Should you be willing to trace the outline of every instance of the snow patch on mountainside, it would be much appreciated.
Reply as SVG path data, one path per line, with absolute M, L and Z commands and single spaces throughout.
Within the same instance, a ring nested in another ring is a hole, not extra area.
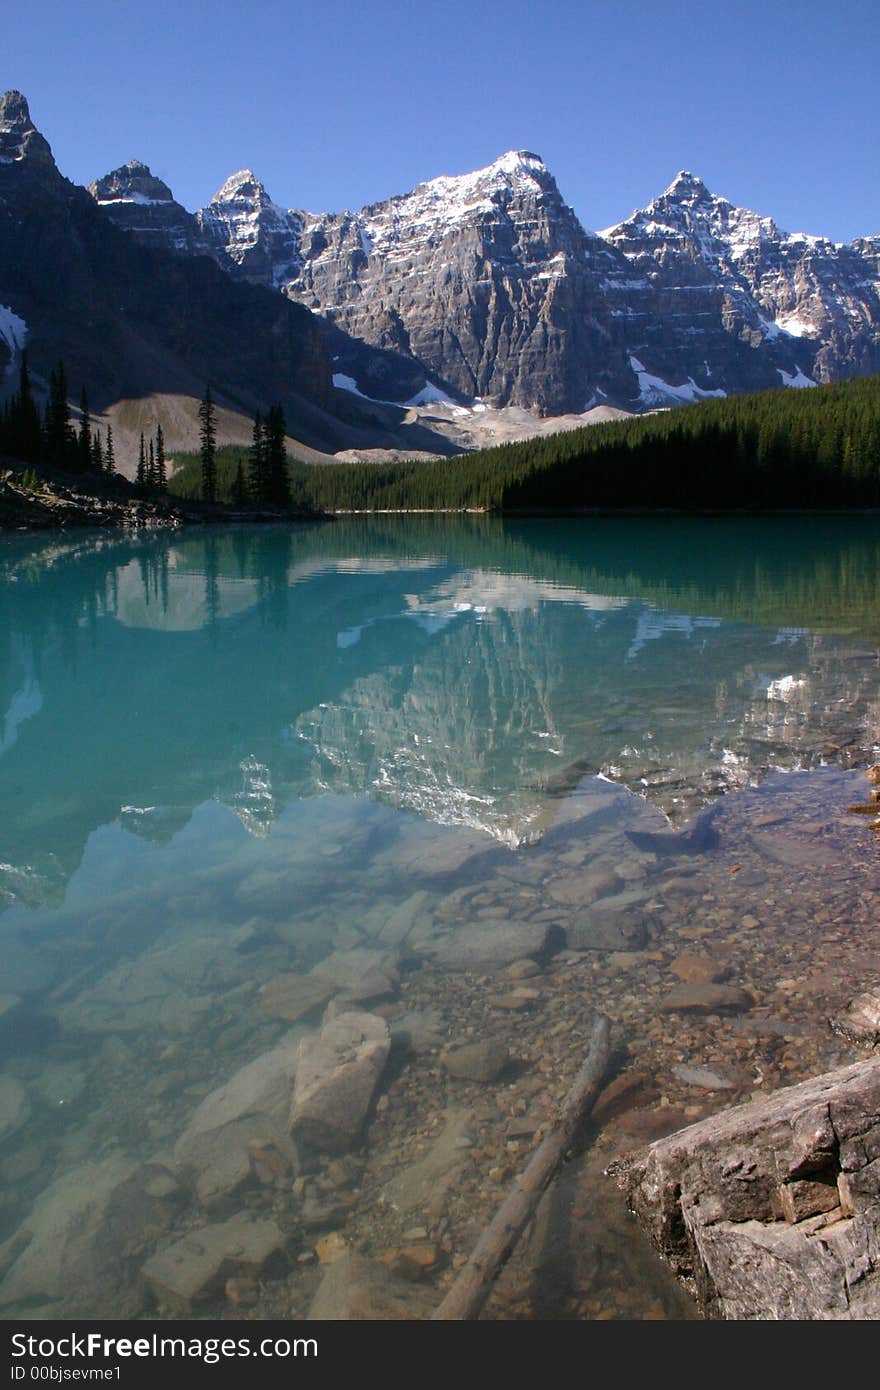
M 124 196 L 97 199 L 101 206 L 110 206 L 118 204 L 124 204 L 142 206 L 165 206 L 169 199 L 152 198 L 138 192 L 132 192 Z
M 7 381 L 14 376 L 16 368 L 16 356 L 24 347 L 28 332 L 28 327 L 24 320 L 19 316 L 8 306 L 0 305 L 0 338 L 6 345 L 10 354 L 10 359 L 4 371 L 0 377 L 0 382 Z
M 797 338 L 815 336 L 817 332 L 816 326 L 803 320 L 797 313 L 793 312 L 788 314 L 778 316 L 775 321 L 776 327 L 782 332 Z
M 676 403 L 693 403 L 697 401 L 712 398 L 724 398 L 728 394 L 722 389 L 703 390 L 689 377 L 682 385 L 673 385 L 648 372 L 639 359 L 631 355 L 629 359 L 632 369 L 638 378 L 640 398 L 643 404 L 652 406 Z
M 394 406 L 400 408 L 413 408 L 433 404 L 440 404 L 452 407 L 454 412 L 463 414 L 470 413 L 471 407 L 466 407 L 455 401 L 441 390 L 429 382 L 410 399 L 405 401 L 392 401 L 368 396 L 360 390 L 354 378 L 344 373 L 334 373 L 332 377 L 333 385 L 372 403 Z M 481 405 L 473 409 L 485 409 Z
M 24 347 L 28 331 L 27 325 L 23 319 L 14 313 L 9 306 L 0 305 L 0 337 L 5 341 L 11 353 L 15 353 Z
M 789 373 L 780 368 L 777 369 L 785 387 L 798 388 L 807 388 L 815 386 L 817 383 L 812 379 L 804 374 L 799 366 L 794 373 Z
M 418 393 L 405 403 L 410 408 L 431 404 L 443 404 L 458 408 L 458 403 L 441 390 L 428 382 Z

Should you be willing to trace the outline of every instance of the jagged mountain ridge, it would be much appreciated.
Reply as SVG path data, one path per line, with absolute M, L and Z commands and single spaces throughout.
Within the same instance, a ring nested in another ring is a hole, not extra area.
M 290 433 L 320 452 L 377 444 L 376 424 L 362 419 L 333 388 L 331 366 L 317 318 L 299 305 L 244 278 L 230 276 L 205 254 L 192 218 L 143 164 L 129 166 L 125 176 L 101 180 L 101 196 L 114 213 L 110 218 L 90 194 L 61 175 L 47 142 L 33 124 L 25 97 L 15 90 L 0 95 L 0 393 L 13 388 L 21 350 L 27 346 L 33 380 L 39 390 L 60 358 L 65 362 L 74 400 L 85 383 L 96 415 L 122 408 L 139 416 L 136 429 L 152 429 L 162 410 L 169 447 L 177 447 L 179 415 L 184 433 L 208 382 L 229 419 L 244 420 L 274 401 L 283 402 Z M 123 416 L 112 415 L 120 466 L 133 469 L 132 438 L 124 449 Z
M 439 178 L 355 212 L 313 214 L 276 205 L 250 169 L 234 174 L 200 213 L 165 212 L 175 230 L 188 218 L 182 249 L 211 255 L 235 276 L 278 288 L 353 338 L 420 368 L 454 399 L 525 407 L 543 414 L 578 412 L 603 399 L 633 410 L 716 394 L 829 380 L 880 370 L 880 238 L 864 237 L 847 246 L 780 230 L 774 221 L 720 199 L 684 170 L 658 199 L 600 235 L 586 230 L 563 199 L 552 175 L 538 155 L 514 150 L 473 174 Z M 102 197 L 102 180 L 91 188 L 113 220 L 144 236 L 143 186 L 131 175 L 131 202 Z M 351 345 L 336 374 L 350 373 L 366 395 L 379 395 L 390 364 L 351 354 Z M 406 400 L 407 387 L 386 379 L 384 399 Z

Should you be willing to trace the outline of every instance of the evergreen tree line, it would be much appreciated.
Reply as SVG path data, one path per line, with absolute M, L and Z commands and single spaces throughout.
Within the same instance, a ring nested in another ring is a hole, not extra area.
M 182 487 L 175 481 L 175 490 L 187 496 L 200 495 L 202 500 L 212 504 L 220 500 L 230 502 L 236 509 L 263 508 L 286 510 L 293 506 L 289 462 L 285 444 L 286 424 L 282 406 L 273 404 L 264 417 L 258 412 L 254 417 L 252 443 L 246 459 L 239 450 L 233 452 L 234 470 L 230 477 L 229 451 L 225 451 L 225 467 L 219 477 L 219 454 L 216 441 L 216 409 L 209 385 L 199 407 L 200 435 L 199 469 L 201 483 L 197 494 L 192 484 L 191 471 Z
M 40 465 L 79 475 L 118 476 L 112 427 L 108 425 L 103 434 L 93 421 L 86 387 L 81 392 L 78 422 L 74 422 L 70 407 L 67 376 L 64 363 L 60 361 L 50 374 L 48 400 L 42 414 L 33 395 L 27 356 L 24 351 L 21 362 L 18 389 L 0 410 L 0 452 L 31 466 Z M 165 491 L 167 487 L 167 459 L 161 425 L 157 425 L 156 435 L 147 442 L 141 433 L 136 487 L 141 496 Z
M 142 432 L 140 436 L 138 463 L 135 478 L 135 487 L 140 496 L 167 492 L 167 460 L 163 433 L 161 424 L 157 424 L 156 435 L 147 442 Z
M 301 504 L 317 510 L 422 510 L 575 511 L 593 508 L 760 509 L 843 507 L 880 507 L 880 375 L 803 390 L 783 389 L 721 399 L 437 460 L 319 466 L 290 461 L 287 482 Z M 265 426 L 261 421 L 250 454 L 229 447 L 215 457 L 214 496 L 220 502 L 265 501 Z M 200 496 L 196 460 L 190 458 L 175 475 L 172 490 L 186 496 Z
M 82 389 L 80 400 L 80 418 L 77 426 L 72 418 L 65 365 L 60 361 L 50 374 L 49 393 L 45 408 L 42 414 L 33 395 L 27 355 L 24 351 L 21 361 L 18 390 L 0 410 L 0 452 L 31 465 L 43 465 L 78 474 L 115 474 L 116 466 L 112 429 L 109 425 L 103 435 L 93 424 L 86 387 Z

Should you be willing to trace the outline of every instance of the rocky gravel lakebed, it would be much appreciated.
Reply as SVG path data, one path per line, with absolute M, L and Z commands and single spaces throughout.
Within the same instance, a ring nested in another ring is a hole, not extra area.
M 279 868 L 264 864 L 233 889 L 251 918 L 231 932 L 212 917 L 210 895 L 183 904 L 190 930 L 159 924 L 142 951 L 108 965 L 103 926 L 77 940 L 78 962 L 60 936 L 30 942 L 31 991 L 0 1000 L 0 1029 L 12 1052 L 0 1078 L 0 1308 L 5 1317 L 428 1317 L 550 1123 L 584 1057 L 593 1009 L 612 1019 L 614 1061 L 594 1114 L 590 1145 L 547 1194 L 483 1314 L 491 1318 L 685 1318 L 696 1310 L 644 1241 L 603 1169 L 617 1156 L 717 1110 L 870 1054 L 829 1026 L 856 993 L 880 985 L 880 956 L 874 926 L 880 852 L 865 819 L 846 810 L 866 798 L 864 772 L 821 769 L 775 777 L 725 798 L 676 832 L 646 801 L 590 777 L 560 804 L 555 825 L 538 844 L 512 852 L 471 831 L 425 825 L 410 817 L 324 815 L 320 800 L 294 846 L 298 869 L 321 883 L 298 907 Z

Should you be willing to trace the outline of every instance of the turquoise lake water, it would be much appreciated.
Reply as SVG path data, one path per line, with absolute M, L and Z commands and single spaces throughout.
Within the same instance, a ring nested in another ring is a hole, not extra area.
M 250 1306 L 255 1317 L 304 1308 L 320 1269 L 310 1255 L 316 1232 L 344 1227 L 355 1249 L 400 1239 L 362 1214 L 423 1149 L 434 1122 L 397 1102 L 424 1065 L 426 1095 L 443 1044 L 485 1026 L 465 1001 L 520 958 L 588 966 L 600 986 L 635 999 L 606 972 L 607 952 L 646 950 L 646 982 L 663 969 L 656 934 L 641 931 L 660 884 L 673 862 L 714 873 L 712 806 L 758 805 L 768 824 L 805 769 L 840 807 L 859 795 L 854 777 L 876 754 L 880 708 L 880 529 L 873 519 L 531 521 L 384 518 L 287 528 L 1 537 L 0 553 L 0 1243 L 0 1306 L 6 1315 L 175 1314 L 142 1278 L 143 1263 L 190 1227 L 264 1204 L 295 1249 L 287 1267 Z M 270 1201 L 249 1179 L 202 1201 L 173 1151 L 202 1099 L 284 1037 L 317 1031 L 327 994 L 312 1011 L 274 1004 L 281 980 L 312 975 L 331 961 L 340 998 L 374 1008 L 359 976 L 384 971 L 388 988 L 375 997 L 392 1030 L 416 996 L 428 1040 L 402 1071 L 388 1073 L 388 1103 L 355 1146 L 359 1167 L 347 1215 L 304 1221 L 294 1159 L 283 1153 Z M 455 1206 L 457 1185 L 439 1215 L 402 1203 L 400 1225 L 427 1229 L 453 1262 L 466 1244 L 469 1218 L 492 1194 L 474 1179 L 470 1216 Z M 590 872 L 612 874 L 602 896 L 614 941 L 585 940 L 578 913 L 596 899 Z M 109 1234 L 120 1192 L 144 1194 L 144 1223 Z M 492 1131 L 491 1099 L 473 1092 L 473 1130 Z M 533 1007 L 521 1033 L 537 1056 L 544 1024 Z M 509 951 L 485 943 L 513 919 L 522 933 Z M 669 1316 L 686 1316 L 666 1287 L 648 1298 Z M 797 862 L 776 847 L 776 876 L 799 876 Z M 222 1290 L 204 1294 L 206 1315 L 224 1307 Z M 742 853 L 755 893 L 766 890 Z

